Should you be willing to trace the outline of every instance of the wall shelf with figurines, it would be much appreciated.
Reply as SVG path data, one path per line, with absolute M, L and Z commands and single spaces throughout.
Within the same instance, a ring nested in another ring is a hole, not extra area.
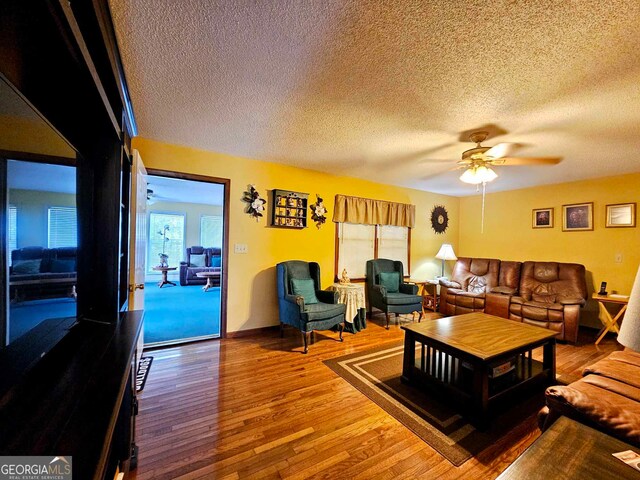
M 277 189 L 273 189 L 273 194 L 271 226 L 285 228 L 295 228 L 300 229 L 307 228 L 308 193 L 304 193 Z

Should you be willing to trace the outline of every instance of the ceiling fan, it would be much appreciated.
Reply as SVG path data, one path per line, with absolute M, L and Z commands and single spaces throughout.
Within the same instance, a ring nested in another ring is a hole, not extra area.
M 510 154 L 523 146 L 521 144 L 513 143 L 500 143 L 492 147 L 481 146 L 481 144 L 490 134 L 486 131 L 479 131 L 469 134 L 469 140 L 477 144 L 475 147 L 467 150 L 462 153 L 462 159 L 458 162 L 458 168 L 465 168 L 464 173 L 459 177 L 463 182 L 473 184 L 484 184 L 494 180 L 498 176 L 491 167 L 497 166 L 546 165 L 553 165 L 557 164 L 561 161 L 561 157 L 512 157 Z
M 523 145 L 512 143 L 500 143 L 492 147 L 487 147 L 480 145 L 490 134 L 486 131 L 478 131 L 470 134 L 469 139 L 476 144 L 476 147 L 467 150 L 462 153 L 462 159 L 457 162 L 459 168 L 465 168 L 463 174 L 459 177 L 461 181 L 478 186 L 482 185 L 482 199 L 481 232 L 484 233 L 485 200 L 486 184 L 496 179 L 499 175 L 490 167 L 497 166 L 544 165 L 555 165 L 561 161 L 561 157 L 513 157 L 509 155 Z

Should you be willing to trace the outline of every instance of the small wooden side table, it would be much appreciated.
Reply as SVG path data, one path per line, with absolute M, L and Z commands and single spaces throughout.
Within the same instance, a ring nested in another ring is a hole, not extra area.
M 169 271 L 173 271 L 177 270 L 177 267 L 163 267 L 157 266 L 152 268 L 155 271 L 159 271 L 162 273 L 162 277 L 160 281 L 159 283 L 158 281 L 158 287 L 161 288 L 165 285 L 168 284 L 175 286 L 176 284 L 173 282 L 169 281 L 167 275 Z
M 602 330 L 598 333 L 598 337 L 594 345 L 598 345 L 602 339 L 603 339 L 607 332 L 612 331 L 619 333 L 618 321 L 622 318 L 626 310 L 629 299 L 629 296 L 617 295 L 612 296 L 610 295 L 603 296 L 593 293 L 592 298 L 599 302 L 600 309 L 604 314 L 606 320 L 602 322 L 604 326 Z M 618 313 L 613 318 L 607 309 L 605 303 L 622 305 L 622 307 Z
M 419 280 L 409 279 L 409 283 L 414 283 L 419 287 L 418 294 L 422 296 L 423 300 L 422 305 L 422 310 L 423 316 L 426 312 L 426 310 L 430 310 L 434 312 L 438 311 L 439 302 L 438 287 L 439 282 L 436 280 Z

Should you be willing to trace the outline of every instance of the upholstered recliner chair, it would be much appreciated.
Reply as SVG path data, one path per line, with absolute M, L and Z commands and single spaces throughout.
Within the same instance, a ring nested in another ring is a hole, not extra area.
M 580 314 L 581 307 L 585 305 L 587 297 L 585 267 L 579 264 L 550 262 L 536 262 L 528 261 L 523 264 L 522 268 L 519 295 L 510 297 L 509 308 L 509 318 L 533 325 L 544 327 L 559 332 L 557 340 L 565 340 L 575 343 L 577 339 Z
M 221 250 L 219 247 L 205 248 L 201 246 L 194 246 L 186 248 L 185 261 L 180 262 L 180 268 L 179 270 L 181 286 L 194 285 L 203 285 L 207 283 L 207 279 L 203 277 L 198 277 L 196 273 L 205 272 L 214 272 L 221 273 Z M 214 285 L 220 285 L 220 275 L 212 279 Z
M 418 287 L 404 282 L 403 267 L 402 262 L 385 259 L 367 260 L 366 267 L 366 282 L 370 316 L 374 307 L 384 311 L 386 318 L 386 329 L 389 329 L 389 313 L 395 313 L 396 318 L 400 314 L 419 312 L 419 322 L 422 317 L 422 297 L 417 295 Z
M 308 353 L 308 346 L 312 338 L 312 332 L 316 330 L 327 330 L 337 326 L 339 330 L 339 342 L 343 341 L 342 335 L 344 327 L 346 305 L 338 303 L 338 292 L 320 290 L 320 268 L 318 263 L 301 261 L 288 261 L 277 264 L 276 269 L 280 325 L 282 337 L 284 323 L 299 329 L 302 333 L 304 344 L 304 353 Z
M 520 279 L 521 262 L 509 261 L 502 261 L 494 259 L 459 257 L 454 267 L 451 280 L 440 279 L 440 312 L 446 315 L 457 315 L 479 311 L 484 313 L 486 306 L 486 294 L 491 292 L 512 295 L 517 293 Z

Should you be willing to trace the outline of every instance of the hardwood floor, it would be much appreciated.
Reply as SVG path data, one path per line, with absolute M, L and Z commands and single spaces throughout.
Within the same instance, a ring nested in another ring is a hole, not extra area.
M 302 355 L 302 339 L 299 331 L 287 327 L 284 340 L 276 332 L 254 337 L 215 340 L 148 352 L 154 359 L 146 386 L 140 397 L 140 413 L 137 420 L 137 443 L 139 447 L 139 467 L 132 477 L 138 480 L 155 479 L 325 478 L 338 479 L 467 478 L 495 478 L 540 434 L 533 420 L 514 427 L 510 434 L 460 467 L 455 467 L 406 428 L 322 363 L 326 359 L 364 350 L 374 345 L 402 340 L 404 332 L 394 324 L 389 331 L 383 329 L 384 317 L 380 316 L 369 322 L 366 330 L 354 335 L 345 333 L 345 343 L 336 342 L 337 332 L 320 332 L 307 355 Z M 566 376 L 580 376 L 581 368 L 621 347 L 609 336 L 596 348 L 594 330 L 581 331 L 579 345 L 557 345 L 557 371 Z

